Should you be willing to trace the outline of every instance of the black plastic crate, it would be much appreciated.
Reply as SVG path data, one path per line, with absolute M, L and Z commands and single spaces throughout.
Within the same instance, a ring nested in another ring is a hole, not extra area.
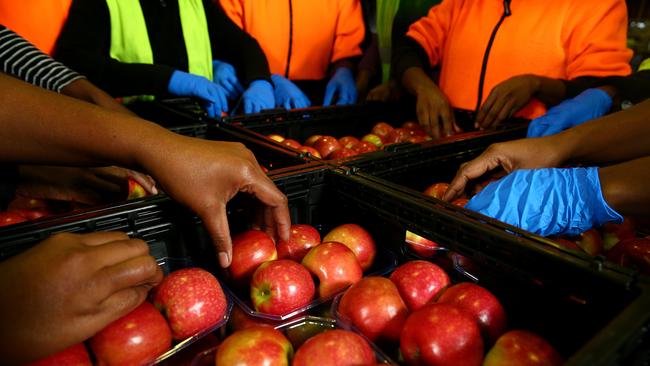
M 129 109 L 142 118 L 156 123 L 174 132 L 187 136 L 201 138 L 205 138 L 207 132 L 208 120 L 202 109 L 197 103 L 190 99 L 181 98 L 148 102 L 136 102 L 128 105 Z
M 395 127 L 399 127 L 403 122 L 416 120 L 414 106 L 405 104 L 370 103 L 356 104 L 358 105 L 323 107 L 317 107 L 287 111 L 283 110 L 274 110 L 251 115 L 242 115 L 222 118 L 222 127 L 241 131 L 255 138 L 268 141 L 279 146 L 283 145 L 267 138 L 268 134 L 279 134 L 287 138 L 291 138 L 303 143 L 311 135 L 331 135 L 337 138 L 349 135 L 360 138 L 369 133 L 375 124 L 382 121 L 387 122 Z M 413 149 L 420 146 L 441 145 L 462 149 L 465 141 L 480 136 L 489 135 L 492 141 L 501 141 L 505 139 L 524 137 L 526 121 L 521 119 L 513 119 L 490 131 L 474 131 L 448 138 L 416 144 L 410 143 L 401 143 L 387 146 L 382 150 L 330 162 L 352 165 L 366 163 L 380 157 L 390 156 L 394 152 Z M 455 114 L 457 122 L 467 131 L 473 131 L 474 112 L 456 109 Z M 496 138 L 500 134 L 504 135 L 502 139 Z

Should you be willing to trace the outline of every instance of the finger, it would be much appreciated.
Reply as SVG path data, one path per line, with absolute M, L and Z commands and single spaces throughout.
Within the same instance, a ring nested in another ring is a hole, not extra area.
M 349 97 L 347 93 L 339 93 L 339 96 L 337 100 L 336 105 L 345 105 L 349 104 Z
M 97 267 L 98 268 L 104 267 L 116 264 L 136 257 L 149 255 L 149 247 L 144 241 L 137 239 L 129 239 L 125 240 L 118 240 L 93 246 L 91 251 L 92 259 Z
M 419 123 L 425 130 L 428 134 L 432 135 L 432 133 L 429 121 L 429 110 L 426 108 L 421 106 L 417 106 L 416 115 L 417 113 L 417 118 Z
M 456 197 L 464 191 L 466 186 L 470 180 L 478 178 L 490 170 L 494 169 L 499 164 L 494 164 L 493 159 L 484 153 L 477 158 L 463 165 L 459 170 L 450 184 L 448 189 L 443 196 L 443 200 L 448 201 Z
M 217 115 L 218 117 L 217 109 L 214 103 L 210 102 L 208 102 L 205 107 L 208 113 L 208 116 L 211 118 L 215 118 Z
M 117 241 L 121 241 L 130 240 L 127 234 L 123 232 L 112 231 L 110 232 L 96 232 L 85 234 L 72 234 L 75 235 L 80 235 L 81 240 L 83 244 L 90 246 L 95 246 Z
M 441 112 L 440 117 L 441 115 L 442 131 L 443 136 L 451 136 L 453 133 L 453 123 L 454 125 L 452 118 L 453 112 L 448 108 L 444 108 Z
M 283 105 L 284 109 L 289 110 L 290 110 L 294 107 L 292 105 L 292 101 L 293 100 L 289 99 L 285 101 Z
M 259 103 L 253 102 L 252 105 L 252 113 L 257 113 L 261 112 L 261 105 Z
M 512 113 L 513 115 L 515 111 L 515 103 L 512 99 L 506 102 L 506 103 L 498 114 L 496 118 L 494 120 L 493 124 L 485 127 L 487 128 L 491 128 L 498 125 L 499 124 L 503 121 L 511 117 Z
M 247 114 L 253 113 L 252 112 L 253 110 L 253 106 L 251 101 L 246 98 L 245 100 L 244 98 L 244 113 Z
M 267 206 L 265 206 L 262 211 L 263 226 L 263 230 L 277 243 L 279 239 L 277 229 L 274 218 L 272 210 Z
M 224 112 L 228 110 L 228 101 L 225 93 L 219 91 L 218 95 L 218 99 L 219 103 L 217 106 L 217 115 L 220 116 L 222 112 Z
M 476 117 L 474 127 L 479 128 L 482 124 L 487 115 L 487 113 L 491 110 L 493 105 L 497 99 L 496 91 L 493 89 L 490 93 L 488 97 L 479 109 L 479 111 Z
M 498 116 L 501 111 L 509 100 L 505 98 L 497 98 L 492 105 L 488 111 L 487 111 L 483 120 L 478 126 L 482 129 L 487 129 L 495 123 Z
M 323 106 L 330 106 L 333 98 L 336 91 L 336 88 L 329 85 L 326 87 L 325 98 L 324 96 Z
M 260 172 L 259 178 L 255 179 L 249 190 L 262 204 L 266 205 L 270 213 L 269 219 L 265 214 L 265 226 L 274 226 L 276 234 L 283 240 L 288 240 L 291 223 L 288 205 L 286 197 L 267 176 Z
M 219 263 L 222 268 L 226 268 L 230 266 L 232 255 L 232 242 L 226 214 L 226 207 L 225 203 L 218 203 L 217 205 L 212 207 L 208 206 L 204 212 L 197 212 L 202 220 L 207 230 L 211 237 L 216 250 Z
M 163 276 L 162 272 L 155 259 L 150 256 L 146 255 L 132 258 L 101 269 L 96 276 L 97 285 L 107 294 L 111 295 L 120 292 L 125 289 L 143 286 L 153 287 L 161 281 Z

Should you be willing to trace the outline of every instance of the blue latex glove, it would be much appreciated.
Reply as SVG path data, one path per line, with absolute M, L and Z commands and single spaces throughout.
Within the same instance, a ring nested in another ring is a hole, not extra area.
M 496 182 L 492 182 L 468 202 L 465 207 L 510 224 L 543 236 L 558 234 L 577 235 L 593 227 L 612 221 L 620 223 L 624 219 L 603 200 L 597 167 L 589 168 L 580 168 L 524 170 L 517 170 Z
M 270 109 L 274 108 L 275 102 L 272 84 L 265 80 L 254 80 L 243 94 L 244 114 L 257 113 L 265 109 Z
M 207 102 L 207 109 L 209 117 L 214 117 L 221 116 L 221 112 L 227 112 L 228 106 L 226 96 L 226 91 L 220 86 L 204 77 L 195 75 L 180 71 L 174 71 L 170 79 L 168 86 L 169 93 L 180 96 L 190 96 L 199 98 Z
M 274 91 L 275 99 L 275 105 L 278 107 L 282 107 L 288 110 L 296 108 L 305 108 L 311 106 L 311 103 L 307 96 L 291 81 L 277 74 L 273 74 L 271 78 L 275 87 Z
M 239 97 L 244 90 L 237 77 L 235 69 L 231 64 L 217 60 L 213 60 L 213 81 L 225 89 L 228 99 L 233 100 Z
M 609 111 L 612 105 L 612 99 L 607 93 L 599 89 L 588 89 L 572 99 L 569 99 L 548 110 L 546 114 L 532 121 L 529 126 L 527 137 L 541 137 L 555 134 L 593 119 L 600 117 Z
M 357 100 L 357 92 L 356 85 L 351 69 L 344 67 L 339 67 L 326 86 L 325 95 L 323 105 L 328 107 L 332 103 L 334 96 L 337 95 L 338 97 L 336 104 L 339 105 L 354 104 Z

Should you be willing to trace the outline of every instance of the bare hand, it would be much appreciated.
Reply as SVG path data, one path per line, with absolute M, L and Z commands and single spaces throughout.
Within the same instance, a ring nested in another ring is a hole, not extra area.
M 287 199 L 278 189 L 262 170 L 252 153 L 240 143 L 208 141 L 182 137 L 174 139 L 163 151 L 147 151 L 140 155 L 144 157 L 142 164 L 156 179 L 159 183 L 173 198 L 189 207 L 200 216 L 212 238 L 222 267 L 229 267 L 232 256 L 232 243 L 226 213 L 226 205 L 239 191 L 254 195 L 263 205 L 259 227 L 274 237 L 288 240 L 290 223 Z
M 509 173 L 517 169 L 531 169 L 556 167 L 563 163 L 564 158 L 561 151 L 560 144 L 556 143 L 554 138 L 525 139 L 495 144 L 488 147 L 480 156 L 473 160 L 462 164 L 460 168 L 443 197 L 443 200 L 450 201 L 464 192 L 465 188 L 469 181 L 475 179 L 492 170 L 500 167 Z
M 379 85 L 371 90 L 367 95 L 366 100 L 371 101 L 390 102 L 399 100 L 401 96 L 401 92 L 398 85 L 396 81 L 390 79 L 389 81 Z
M 154 180 L 148 175 L 131 170 L 117 167 L 87 168 L 47 166 L 20 166 L 21 182 L 17 189 L 17 193 L 27 196 L 36 198 L 76 202 L 91 205 L 117 200 L 126 198 L 127 179 L 132 178 L 143 186 L 148 193 L 157 194 Z
M 452 135 L 454 131 L 458 129 L 455 125 L 455 120 L 453 110 L 446 97 L 436 86 L 429 88 L 423 88 L 419 90 L 417 94 L 416 111 L 419 122 L 431 136 L 435 139 Z
M 535 75 L 522 75 L 513 77 L 500 83 L 491 90 L 490 94 L 481 107 L 476 118 L 476 122 L 475 127 L 485 129 L 492 127 L 509 118 L 527 105 L 538 89 L 539 81 Z
M 25 355 L 37 359 L 59 351 L 89 338 L 108 324 L 129 312 L 145 300 L 148 291 L 162 280 L 162 274 L 153 257 L 149 256 L 148 245 L 141 240 L 129 239 L 126 234 L 117 232 L 98 232 L 90 234 L 57 234 L 19 255 L 0 263 L 0 289 L 4 299 L 0 304 L 0 322 L 4 330 L 0 333 L 0 352 L 3 356 L 3 361 L 10 364 L 29 361 L 21 358 Z

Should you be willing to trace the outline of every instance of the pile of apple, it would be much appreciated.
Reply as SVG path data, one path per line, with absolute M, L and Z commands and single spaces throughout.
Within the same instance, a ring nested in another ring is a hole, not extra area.
M 211 329 L 226 318 L 228 309 L 227 299 L 218 281 L 211 273 L 199 268 L 184 268 L 170 273 L 150 294 L 151 302 L 145 301 L 130 313 L 116 320 L 95 335 L 87 342 L 98 365 L 140 365 L 150 362 L 171 349 L 173 341 L 181 341 Z M 92 365 L 86 346 L 82 342 L 61 352 L 30 364 L 42 366 L 49 365 Z
M 233 256 L 229 272 L 230 280 L 234 288 L 248 288 L 251 302 L 255 311 L 276 316 L 284 316 L 310 304 L 316 296 L 321 299 L 331 297 L 361 279 L 364 271 L 371 267 L 376 254 L 376 247 L 372 236 L 363 228 L 356 224 L 343 224 L 331 230 L 322 240 L 318 231 L 312 226 L 304 224 L 293 224 L 290 230 L 290 237 L 288 241 L 281 240 L 276 244 L 268 234 L 259 230 L 250 230 L 233 237 Z M 319 282 L 317 287 L 314 278 Z
M 264 365 L 323 366 L 372 366 L 378 364 L 373 350 L 366 339 L 353 332 L 339 329 L 328 330 L 310 338 L 295 351 L 292 344 L 282 332 L 271 327 L 258 326 L 236 331 L 225 339 L 218 347 L 215 359 L 215 366 L 246 365 Z
M 417 122 L 410 121 L 405 123 L 400 127 L 396 128 L 385 122 L 379 122 L 373 126 L 370 133 L 365 135 L 359 139 L 353 136 L 345 136 L 337 139 L 336 137 L 325 135 L 313 135 L 307 138 L 304 145 L 297 141 L 278 134 L 271 134 L 266 137 L 287 146 L 303 152 L 308 153 L 315 157 L 325 159 L 340 159 L 378 150 L 388 145 L 403 142 L 418 143 L 432 139 Z
M 555 349 L 542 338 L 530 332 L 522 330 L 506 331 L 506 317 L 504 309 L 498 299 L 486 289 L 473 283 L 460 283 L 452 285 L 446 272 L 436 265 L 427 261 L 418 260 L 405 263 L 396 269 L 389 277 L 366 277 L 349 288 L 342 296 L 335 312 L 342 320 L 351 324 L 370 340 L 390 345 L 398 343 L 401 354 L 407 365 L 478 365 L 562 365 L 562 358 Z M 536 362 L 529 362 L 534 358 Z

